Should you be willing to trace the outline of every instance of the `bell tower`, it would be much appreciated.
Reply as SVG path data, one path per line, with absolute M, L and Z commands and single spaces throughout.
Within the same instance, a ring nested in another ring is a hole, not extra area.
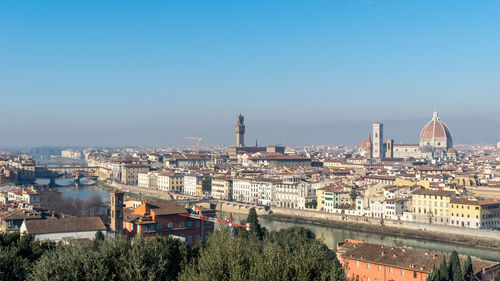
M 237 116 L 236 121 L 235 131 L 236 133 L 236 147 L 243 147 L 244 145 L 244 139 L 245 127 L 244 122 L 244 118 L 241 114 Z
M 372 146 L 372 157 L 375 158 L 384 158 L 385 155 L 383 139 L 383 124 L 381 123 L 374 123 L 372 126 L 373 143 Z
M 115 190 L 110 192 L 111 221 L 110 228 L 115 234 L 122 234 L 123 230 L 123 209 L 124 205 L 123 202 L 124 196 L 124 192 L 117 190 Z

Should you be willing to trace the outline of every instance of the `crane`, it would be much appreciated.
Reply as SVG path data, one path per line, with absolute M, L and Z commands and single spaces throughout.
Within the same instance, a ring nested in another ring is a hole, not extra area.
M 230 228 L 231 238 L 233 237 L 234 228 L 236 227 L 243 228 L 249 231 L 250 230 L 252 229 L 252 225 L 249 223 L 245 225 L 239 224 L 235 224 L 233 221 L 232 213 L 230 213 L 229 220 L 227 220 L 211 217 L 204 216 L 200 213 L 198 211 L 196 207 L 194 209 L 194 213 L 190 212 L 186 214 L 178 214 L 181 216 L 187 217 L 200 220 L 209 221 L 213 223 L 224 224 L 229 225 Z
M 196 152 L 198 155 L 199 151 L 199 142 L 203 140 L 202 139 L 201 137 L 185 137 L 185 139 L 195 140 L 196 142 Z

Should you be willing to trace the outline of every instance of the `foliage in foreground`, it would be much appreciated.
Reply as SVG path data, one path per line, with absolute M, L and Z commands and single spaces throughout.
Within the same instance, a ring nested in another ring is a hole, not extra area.
M 180 281 L 217 280 L 346 280 L 344 272 L 333 251 L 327 248 L 321 241 L 317 240 L 312 232 L 298 227 L 270 233 L 261 240 L 257 235 L 239 235 L 231 239 L 229 230 L 222 230 L 210 238 L 206 246 L 200 252 L 199 258 L 193 261 L 179 277 Z
M 208 280 L 325 280 L 346 281 L 345 274 L 334 252 L 314 236 L 311 231 L 298 227 L 288 229 L 277 232 L 268 232 L 260 226 L 256 214 L 252 211 L 247 220 L 255 227 L 250 231 L 240 231 L 232 234 L 227 228 L 214 232 L 206 243 L 201 243 L 192 248 L 179 240 L 167 237 L 143 238 L 126 239 L 126 237 L 106 238 L 99 232 L 92 243 L 81 245 L 68 245 L 48 243 L 41 244 L 28 235 L 11 234 L 0 236 L 0 280 L 31 280 L 35 281 L 92 280 L 178 280 L 185 281 Z

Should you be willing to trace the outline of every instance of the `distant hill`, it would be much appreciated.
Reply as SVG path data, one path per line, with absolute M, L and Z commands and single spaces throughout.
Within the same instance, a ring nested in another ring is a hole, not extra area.
M 369 131 L 371 131 L 371 124 L 362 122 L 324 122 L 326 123 L 295 124 L 271 123 L 259 124 L 254 128 L 247 129 L 247 131 L 254 131 L 251 135 L 263 136 L 258 138 L 260 144 L 286 143 L 291 144 L 357 144 L 367 137 Z M 494 120 L 481 118 L 463 118 L 457 119 L 442 120 L 448 125 L 452 133 L 454 143 L 470 144 L 477 143 L 495 143 L 500 141 L 500 122 Z M 418 143 L 420 131 L 429 120 L 423 119 L 413 119 L 411 120 L 383 120 L 384 126 L 384 138 L 390 138 L 394 139 L 395 143 Z M 254 140 L 247 138 L 247 145 L 252 144 Z

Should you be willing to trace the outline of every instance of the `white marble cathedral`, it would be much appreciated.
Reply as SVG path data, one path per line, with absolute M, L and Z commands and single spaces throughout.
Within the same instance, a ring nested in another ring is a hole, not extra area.
M 372 135 L 368 134 L 368 138 L 362 141 L 359 146 L 359 153 L 366 158 L 373 158 L 377 159 L 388 158 L 412 158 L 419 159 L 423 158 L 432 159 L 437 159 L 456 158 L 457 154 L 453 144 L 451 132 L 445 123 L 440 119 L 436 110 L 432 118 L 423 128 L 420 134 L 420 140 L 419 144 L 395 144 L 392 139 L 383 140 L 383 123 L 374 123 L 372 126 Z

